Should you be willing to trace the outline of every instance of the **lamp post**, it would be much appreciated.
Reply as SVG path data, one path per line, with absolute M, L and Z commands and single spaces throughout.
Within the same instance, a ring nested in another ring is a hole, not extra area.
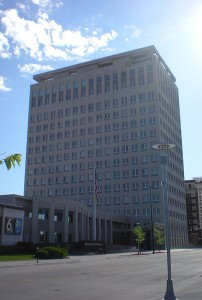
M 153 188 L 153 186 L 150 186 L 150 201 L 151 217 L 151 234 L 152 244 L 152 248 L 153 254 L 155 254 L 155 250 L 154 237 L 154 231 L 153 216 L 153 207 L 152 202 L 151 191 Z
M 164 300 L 177 300 L 174 292 L 173 285 L 171 277 L 171 260 L 170 247 L 171 249 L 170 240 L 170 222 L 169 218 L 168 199 L 168 195 L 167 178 L 167 174 L 168 154 L 168 150 L 169 150 L 175 147 L 177 145 L 165 143 L 161 143 L 152 146 L 153 149 L 162 151 L 161 152 L 161 161 L 163 180 L 164 200 L 165 220 L 166 241 L 167 255 L 167 274 L 168 272 L 167 285 L 166 292 L 164 298 Z

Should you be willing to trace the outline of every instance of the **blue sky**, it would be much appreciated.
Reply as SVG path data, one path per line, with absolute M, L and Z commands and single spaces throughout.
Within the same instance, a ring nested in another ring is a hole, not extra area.
M 152 0 L 107 0 L 98 1 L 86 0 L 28 0 L 15 1 L 11 0 L 0 0 L 0 135 L 1 139 L 0 148 L 1 158 L 13 153 L 22 153 L 22 165 L 8 172 L 3 165 L 0 169 L 0 194 L 8 194 L 13 193 L 23 195 L 25 166 L 27 126 L 30 84 L 35 83 L 31 77 L 35 74 L 89 60 L 154 44 L 178 80 L 176 83 L 179 89 L 180 99 L 182 130 L 185 176 L 186 179 L 202 176 L 202 167 L 201 150 L 202 146 L 201 129 L 202 101 L 201 97 L 202 75 L 202 2 L 197 0 Z

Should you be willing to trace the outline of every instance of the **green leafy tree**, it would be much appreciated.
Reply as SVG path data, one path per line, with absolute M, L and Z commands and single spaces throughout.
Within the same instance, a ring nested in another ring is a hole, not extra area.
M 141 254 L 140 246 L 142 242 L 143 243 L 145 239 L 145 234 L 141 226 L 137 225 L 139 226 L 134 227 L 132 231 L 135 236 L 135 239 L 138 245 L 138 254 Z
M 155 226 L 154 229 L 154 236 L 155 244 L 159 246 L 161 246 L 164 242 L 165 241 L 164 232 L 163 228 L 158 226 Z M 160 250 L 159 251 L 160 253 Z
M 5 165 L 8 171 L 9 170 L 13 167 L 15 167 L 16 164 L 20 165 L 22 156 L 21 154 L 13 154 L 11 155 L 6 157 L 2 159 L 0 159 L 0 165 L 6 164 Z

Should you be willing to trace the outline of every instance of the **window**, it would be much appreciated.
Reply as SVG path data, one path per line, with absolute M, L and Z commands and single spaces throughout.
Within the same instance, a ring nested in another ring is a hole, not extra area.
M 105 92 L 109 92 L 110 90 L 110 75 L 105 75 L 104 80 L 104 82 Z
M 114 205 L 120 205 L 120 197 L 116 196 L 115 198 L 114 196 Z
M 150 101 L 154 100 L 154 91 L 150 91 L 152 92 L 148 92 L 148 101 Z
M 132 177 L 138 177 L 138 169 L 133 169 L 132 172 Z
M 149 83 L 153 83 L 153 66 L 152 65 L 148 65 L 147 68 L 147 82 Z
M 38 212 L 38 219 L 43 220 L 48 220 L 48 210 L 46 209 L 39 209 Z
M 148 169 L 147 168 L 143 168 L 142 171 L 142 176 L 148 176 Z
M 109 184 L 107 185 L 105 185 L 105 191 L 106 193 L 110 193 L 111 191 L 111 185 Z
M 61 211 L 55 211 L 54 217 L 54 221 L 57 222 L 62 222 L 63 220 L 63 212 Z
M 139 67 L 138 70 L 138 82 L 140 86 L 143 85 L 144 85 L 144 67 Z
M 85 97 L 86 95 L 86 80 L 81 80 L 81 97 Z
M 118 98 L 114 98 L 116 99 L 113 99 L 113 107 L 118 107 L 119 103 Z
M 149 187 L 149 182 L 147 181 L 143 181 L 142 183 L 142 187 L 143 191 L 144 189 L 148 189 Z
M 126 88 L 127 81 L 126 76 L 126 71 L 122 71 L 121 74 L 121 89 Z
M 146 107 L 140 107 L 140 114 L 145 114 L 146 112 Z
M 129 170 L 123 170 L 123 178 L 128 178 L 129 176 Z
M 133 195 L 133 203 L 135 204 L 139 204 L 139 195 L 135 195 L 134 197 Z
M 130 204 L 130 198 L 128 196 L 124 196 L 123 199 L 123 204 Z
M 94 80 L 95 79 L 91 78 L 89 80 L 89 95 L 93 95 L 94 93 Z
M 132 144 L 131 147 L 131 151 L 133 152 L 137 152 L 138 150 L 138 144 Z
M 144 208 L 143 211 L 143 215 L 145 216 L 149 216 L 150 215 L 150 211 L 149 208 Z
M 126 158 L 123 158 L 122 161 L 123 165 L 128 165 L 129 164 L 129 160 L 127 156 Z
M 137 120 L 131 120 L 131 128 L 133 128 L 137 127 Z
M 118 90 L 118 73 L 113 73 L 113 91 Z
M 139 188 L 139 182 L 133 182 L 133 190 L 138 190 Z
M 119 179 L 120 177 L 120 171 L 114 171 L 114 179 Z
M 118 184 L 114 184 L 114 192 L 119 192 L 120 190 L 120 184 L 116 183 Z
M 132 165 L 137 165 L 138 163 L 138 157 L 136 156 L 137 157 L 132 157 Z
M 99 75 L 96 79 L 96 90 L 97 94 L 103 93 L 102 92 L 102 77 L 100 76 Z
M 131 69 L 130 72 L 130 87 L 134 87 L 136 82 L 135 77 L 135 69 Z
M 127 105 L 127 97 L 122 97 L 121 100 L 121 105 L 123 106 Z
M 123 133 L 122 136 L 122 141 L 127 141 L 128 139 L 128 133 Z
M 139 102 L 144 102 L 145 100 L 145 93 L 141 93 L 140 95 L 139 93 Z
M 147 194 L 143 194 L 143 203 L 145 204 L 150 202 L 150 196 Z
M 135 209 L 133 210 L 133 214 L 135 217 L 139 216 L 140 212 L 140 210 L 139 209 Z
M 153 208 L 153 214 L 156 215 L 160 215 L 160 208 Z
M 136 102 L 136 95 L 131 95 L 130 98 L 130 104 L 135 104 Z
M 105 205 L 111 205 L 111 198 L 110 197 L 106 197 L 105 200 Z

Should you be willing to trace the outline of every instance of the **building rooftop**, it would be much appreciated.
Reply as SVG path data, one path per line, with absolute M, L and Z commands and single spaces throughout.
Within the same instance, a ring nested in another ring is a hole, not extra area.
M 48 80 L 52 80 L 59 75 L 64 75 L 68 76 L 76 74 L 78 71 L 88 66 L 97 65 L 98 68 L 112 65 L 114 60 L 130 56 L 134 59 L 141 59 L 145 57 L 149 54 L 151 55 L 155 55 L 159 60 L 168 73 L 170 75 L 174 82 L 176 82 L 176 79 L 167 65 L 155 47 L 155 46 L 151 45 L 153 46 L 149 46 L 121 53 L 101 58 L 70 66 L 43 73 L 38 74 L 33 76 L 33 79 L 39 83 L 39 82 L 43 82 Z

